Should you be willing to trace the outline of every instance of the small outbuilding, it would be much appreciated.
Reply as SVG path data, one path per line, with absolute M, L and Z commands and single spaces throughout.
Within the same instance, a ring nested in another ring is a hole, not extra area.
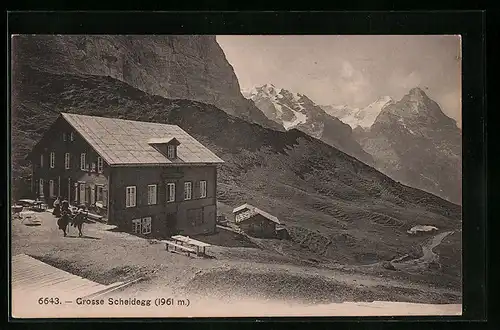
M 278 218 L 256 207 L 249 204 L 244 204 L 232 210 L 235 217 L 235 223 L 246 233 L 254 237 L 267 238 L 277 238 L 277 225 L 282 225 L 278 219 Z

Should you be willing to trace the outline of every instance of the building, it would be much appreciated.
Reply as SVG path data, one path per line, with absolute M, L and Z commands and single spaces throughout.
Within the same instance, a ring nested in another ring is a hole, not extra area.
M 235 221 L 239 228 L 251 236 L 265 238 L 273 238 L 277 237 L 276 226 L 281 224 L 278 218 L 260 209 L 249 204 L 244 204 L 232 210 L 235 217 Z
M 224 162 L 178 126 L 173 125 L 62 113 L 32 150 L 28 157 L 32 164 L 32 194 L 50 203 L 59 195 L 69 200 L 73 204 L 98 205 L 102 207 L 102 214 L 109 224 L 113 224 L 127 231 L 149 236 L 164 237 L 175 233 L 194 234 L 214 232 L 216 225 L 216 199 L 217 165 Z

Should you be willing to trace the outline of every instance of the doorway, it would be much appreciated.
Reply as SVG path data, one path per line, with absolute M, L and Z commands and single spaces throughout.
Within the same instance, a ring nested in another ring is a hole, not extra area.
M 96 196 L 95 191 L 96 193 L 95 186 L 96 185 L 91 185 L 89 188 L 90 192 L 90 196 L 89 201 L 90 199 L 90 205 L 94 205 L 96 201 Z
M 168 213 L 166 219 L 166 235 L 169 237 L 178 233 L 177 230 L 177 214 L 175 213 Z
M 86 196 L 85 196 L 86 194 L 85 183 L 80 182 L 79 185 L 79 198 L 78 203 L 81 204 L 85 204 Z

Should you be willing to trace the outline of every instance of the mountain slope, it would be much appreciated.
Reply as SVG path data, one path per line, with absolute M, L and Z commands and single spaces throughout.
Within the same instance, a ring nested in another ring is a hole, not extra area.
M 364 108 L 349 109 L 348 106 L 321 106 L 325 111 L 332 116 L 336 117 L 345 123 L 349 125 L 354 129 L 359 126 L 363 128 L 368 128 L 372 126 L 383 107 L 389 104 L 392 104 L 393 102 L 392 98 L 385 96 L 378 99 Z
M 57 116 L 60 111 L 177 124 L 226 161 L 220 168 L 218 179 L 218 200 L 233 207 L 247 201 L 277 216 L 285 222 L 298 248 L 313 253 L 320 259 L 349 264 L 364 264 L 388 259 L 405 254 L 422 242 L 423 238 L 408 236 L 405 231 L 415 224 L 431 224 L 442 230 L 460 228 L 461 208 L 430 194 L 397 183 L 374 169 L 336 149 L 295 129 L 285 132 L 278 132 L 231 116 L 213 106 L 188 100 L 171 100 L 147 94 L 111 77 L 93 76 L 59 75 L 34 70 L 30 67 L 16 68 L 13 83 L 16 91 L 12 100 L 13 167 L 18 178 L 26 174 L 27 164 L 21 159 Z
M 352 129 L 347 125 L 336 118 L 329 115 L 305 95 L 297 94 L 284 89 L 279 89 L 270 83 L 262 86 L 254 88 L 243 95 L 253 101 L 258 108 L 270 119 L 281 125 L 288 130 L 295 128 L 304 132 L 311 136 L 321 140 L 362 161 L 368 164 L 373 164 L 373 159 L 370 155 L 366 153 L 352 136 Z
M 174 99 L 189 99 L 215 105 L 229 114 L 276 129 L 282 128 L 266 118 L 253 104 L 241 95 L 239 84 L 233 69 L 226 59 L 214 36 L 193 36 L 139 35 L 135 36 L 115 35 L 72 35 L 42 36 L 23 35 L 12 38 L 13 60 L 23 65 L 27 65 L 40 71 L 59 74 L 88 75 L 110 76 L 148 93 Z
M 355 135 L 365 150 L 376 158 L 377 168 L 394 179 L 404 183 L 433 193 L 461 205 L 461 131 L 456 125 L 455 121 L 444 114 L 437 103 L 432 100 L 420 88 L 414 88 L 398 102 L 386 104 L 369 130 L 355 130 Z

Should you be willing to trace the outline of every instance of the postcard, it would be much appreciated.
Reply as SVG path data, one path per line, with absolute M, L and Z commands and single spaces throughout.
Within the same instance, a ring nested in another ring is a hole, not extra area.
M 11 125 L 12 168 L 11 217 L 11 297 L 13 318 L 189 317 L 354 316 L 462 315 L 462 196 L 461 37 L 454 35 L 18 35 L 12 36 Z

